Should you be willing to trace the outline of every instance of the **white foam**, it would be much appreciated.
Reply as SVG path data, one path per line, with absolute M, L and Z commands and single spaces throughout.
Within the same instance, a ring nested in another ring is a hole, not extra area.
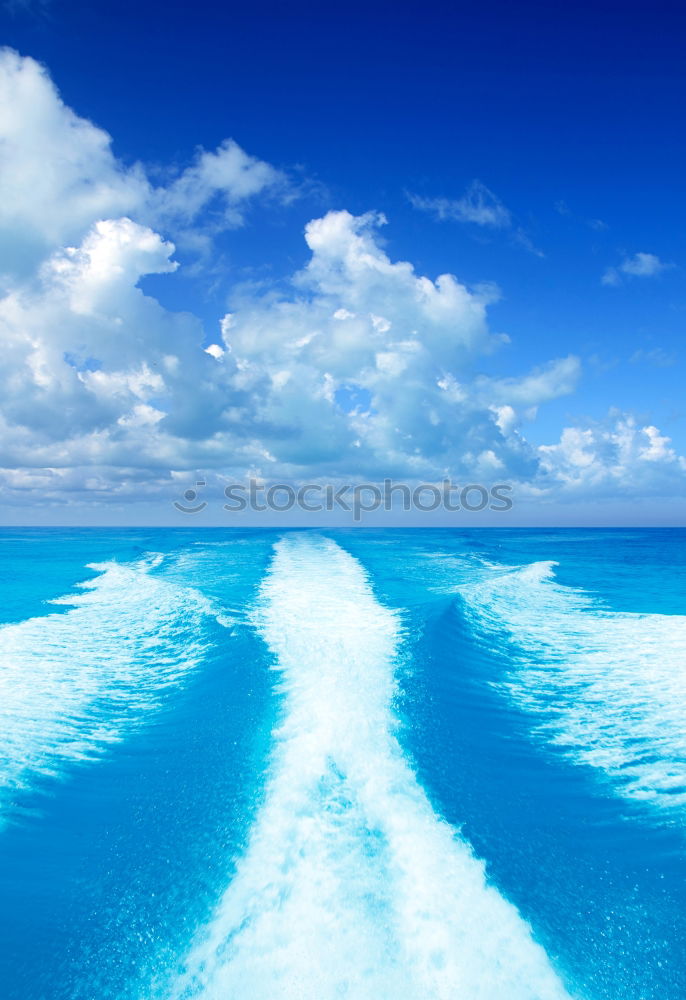
M 554 578 L 554 562 L 540 562 L 509 571 L 503 567 L 489 579 L 461 589 L 476 625 L 499 644 L 504 633 L 514 639 L 517 646 L 508 652 L 512 667 L 498 686 L 522 707 L 538 716 L 537 734 L 562 747 L 579 763 L 591 765 L 609 777 L 615 789 L 627 798 L 646 800 L 665 808 L 686 806 L 686 617 L 654 614 L 614 613 L 598 606 L 588 594 L 558 584 Z
M 52 602 L 71 606 L 70 610 L 0 627 L 0 817 L 17 792 L 35 786 L 37 777 L 59 776 L 66 763 L 91 759 L 159 707 L 165 690 L 177 684 L 200 661 L 205 645 L 201 623 L 213 610 L 202 595 L 169 583 L 148 573 L 160 561 L 150 557 L 135 564 L 108 563 L 89 566 L 101 575 L 79 586 L 81 592 Z
M 171 993 L 176 998 L 201 997 L 211 1000 L 443 1000 L 560 1000 L 567 995 L 545 954 L 514 907 L 486 882 L 484 867 L 461 838 L 434 813 L 395 738 L 393 667 L 402 633 L 398 617 L 376 601 L 360 564 L 330 540 L 291 535 L 277 544 L 271 569 L 262 586 L 254 621 L 275 656 L 285 699 L 265 799 L 246 851 L 212 921 L 201 932 Z

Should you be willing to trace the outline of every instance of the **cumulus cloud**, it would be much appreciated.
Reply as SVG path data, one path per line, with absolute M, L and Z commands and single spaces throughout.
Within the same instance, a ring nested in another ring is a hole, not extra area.
M 422 477 L 472 474 L 486 454 L 497 454 L 505 465 L 526 476 L 532 469 L 531 456 L 518 433 L 504 434 L 493 408 L 494 402 L 511 404 L 519 414 L 547 398 L 570 391 L 579 369 L 576 360 L 552 365 L 549 370 L 500 381 L 478 376 L 473 369 L 477 360 L 498 350 L 506 339 L 489 331 L 487 310 L 498 294 L 492 285 L 469 289 L 448 273 L 434 280 L 417 274 L 409 262 L 392 262 L 379 245 L 376 231 L 385 218 L 372 213 L 357 218 L 342 210 L 313 221 L 306 227 L 306 240 L 313 256 L 293 282 L 294 295 L 236 302 L 236 311 L 223 322 L 225 348 L 246 372 L 270 373 L 271 383 L 258 407 L 265 427 L 288 428 L 287 436 L 273 435 L 268 442 L 269 453 L 292 469 L 308 467 L 313 451 L 332 474 L 387 474 Z M 341 389 L 349 398 L 369 400 L 347 411 L 339 405 Z
M 201 150 L 196 156 L 196 161 L 173 180 L 168 187 L 156 189 L 151 198 L 151 209 L 160 219 L 181 220 L 191 224 L 211 203 L 218 203 L 218 226 L 231 228 L 243 224 L 244 218 L 241 205 L 249 199 L 271 188 L 287 188 L 286 180 L 283 174 L 267 163 L 249 155 L 232 140 L 225 140 L 215 152 Z
M 621 284 L 623 276 L 640 277 L 648 277 L 656 275 L 665 270 L 669 266 L 662 262 L 658 256 L 650 253 L 638 252 L 634 256 L 625 258 L 619 266 L 607 268 L 601 280 L 603 285 L 614 286 Z
M 576 357 L 557 359 L 514 378 L 479 374 L 477 365 L 500 349 L 505 339 L 488 329 L 488 307 L 496 295 L 493 288 L 469 289 L 447 273 L 433 280 L 418 274 L 409 262 L 391 260 L 379 244 L 377 230 L 384 218 L 338 211 L 308 223 L 305 235 L 311 257 L 285 292 L 237 292 L 232 311 L 221 319 L 216 341 L 207 348 L 203 326 L 192 315 L 169 312 L 136 286 L 142 274 L 172 272 L 174 247 L 149 228 L 124 217 L 95 223 L 79 247 L 55 251 L 34 279 L 6 296 L 0 305 L 3 343 L 0 463 L 10 496 L 95 497 L 105 501 L 163 495 L 185 471 L 201 469 L 214 475 L 327 478 L 401 476 L 412 479 L 508 478 L 547 495 L 571 496 L 622 490 L 648 493 L 674 487 L 686 465 L 658 429 L 618 415 L 610 426 L 568 427 L 557 444 L 536 448 L 527 442 L 522 429 L 540 405 L 573 391 L 581 371 Z
M 236 294 L 233 311 L 222 319 L 217 340 L 206 349 L 202 325 L 190 315 L 171 313 L 137 287 L 142 274 L 171 272 L 174 247 L 151 229 L 125 217 L 95 222 L 79 246 L 57 250 L 41 267 L 36 277 L 14 290 L 0 303 L 0 320 L 7 349 L 2 368 L 3 445 L 0 462 L 6 469 L 42 469 L 51 484 L 75 483 L 76 468 L 91 482 L 120 484 L 121 469 L 149 469 L 150 481 L 170 470 L 201 468 L 237 473 L 338 476 L 393 474 L 414 477 L 475 474 L 479 470 L 509 469 L 524 477 L 534 471 L 533 455 L 516 428 L 524 410 L 571 389 L 578 367 L 568 359 L 517 379 L 491 380 L 470 373 L 476 360 L 497 351 L 504 339 L 488 330 L 487 310 L 496 293 L 491 286 L 469 289 L 448 273 L 433 280 L 416 273 L 410 262 L 392 261 L 379 245 L 375 232 L 384 220 L 375 213 L 357 217 L 340 210 L 308 223 L 305 235 L 311 257 L 285 294 Z
M 9 501 L 105 503 L 124 499 L 169 498 L 171 484 L 199 471 L 199 478 L 255 474 L 271 478 L 491 478 L 534 483 L 539 490 L 575 489 L 577 481 L 611 483 L 618 462 L 644 471 L 656 483 L 683 471 L 683 462 L 656 428 L 617 423 L 613 430 L 568 428 L 558 444 L 539 449 L 527 442 L 524 427 L 547 402 L 573 392 L 581 371 L 578 358 L 554 358 L 530 371 L 505 377 L 486 373 L 509 338 L 490 329 L 489 308 L 499 295 L 494 285 L 468 287 L 453 275 L 424 276 L 409 261 L 393 260 L 382 247 L 383 215 L 330 211 L 305 227 L 306 263 L 288 281 L 268 288 L 238 287 L 229 295 L 230 309 L 210 331 L 192 313 L 171 311 L 139 286 L 145 275 L 171 275 L 176 269 L 173 229 L 198 235 L 209 224 L 226 228 L 240 224 L 246 200 L 288 190 L 284 176 L 228 140 L 212 153 L 201 151 L 186 171 L 172 173 L 164 186 L 154 186 L 141 166 L 125 166 L 113 156 L 109 136 L 65 107 L 43 68 L 6 50 L 0 57 L 0 136 L 4 150 L 0 178 L 8 194 L 0 203 L 0 249 L 5 287 L 0 298 L 0 489 Z
M 7 48 L 0 50 L 0 184 L 4 196 L 0 200 L 0 277 L 27 276 L 50 249 L 80 241 L 94 220 L 127 216 L 173 231 L 195 221 L 207 207 L 214 207 L 214 228 L 234 227 L 243 221 L 241 207 L 257 195 L 269 190 L 288 191 L 286 177 L 272 166 L 246 154 L 234 141 L 226 140 L 215 152 L 197 151 L 194 162 L 183 171 L 172 173 L 166 186 L 153 185 L 141 164 L 125 165 L 113 155 L 111 136 L 89 121 L 78 116 L 63 103 L 44 66 Z
M 197 369 L 196 354 L 204 336 L 200 324 L 190 317 L 168 315 L 156 301 L 145 296 L 136 285 L 142 274 L 171 272 L 176 266 L 169 260 L 174 248 L 151 230 L 126 218 L 97 222 L 79 247 L 68 247 L 55 253 L 42 265 L 36 278 L 11 292 L 0 303 L 0 325 L 4 350 L 0 373 L 2 389 L 2 416 L 6 424 L 1 446 L 7 455 L 16 441 L 15 461 L 20 461 L 28 436 L 32 435 L 30 453 L 45 452 L 45 458 L 61 456 L 60 465 L 74 452 L 80 454 L 88 438 L 87 453 L 93 455 L 121 437 L 119 420 L 128 416 L 135 406 L 173 388 L 175 369 L 185 370 L 181 360 Z
M 669 437 L 664 435 L 653 425 L 640 423 L 630 414 L 612 412 L 605 422 L 564 428 L 559 443 L 539 447 L 542 473 L 559 483 L 563 493 L 588 499 L 599 496 L 611 497 L 628 496 L 664 496 L 679 495 L 686 481 L 686 459 L 676 452 Z

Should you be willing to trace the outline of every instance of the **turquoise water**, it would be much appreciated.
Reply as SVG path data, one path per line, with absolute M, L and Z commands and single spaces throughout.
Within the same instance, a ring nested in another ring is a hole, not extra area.
M 682 530 L 254 531 L 5 529 L 0 574 L 0 981 L 7 1000 L 156 1000 L 176 998 L 415 1000 L 437 998 L 682 1000 L 686 993 L 686 532 Z

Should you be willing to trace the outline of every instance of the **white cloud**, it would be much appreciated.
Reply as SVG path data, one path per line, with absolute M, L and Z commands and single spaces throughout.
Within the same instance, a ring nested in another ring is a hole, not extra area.
M 198 151 L 194 162 L 184 171 L 172 174 L 167 186 L 154 186 L 139 163 L 128 167 L 113 155 L 110 135 L 87 120 L 79 117 L 63 103 L 46 70 L 37 62 L 6 48 L 0 50 L 0 189 L 0 278 L 25 277 L 47 253 L 62 245 L 78 243 L 94 221 L 128 215 L 140 222 L 174 231 L 190 224 L 207 208 L 214 208 L 213 227 L 218 228 L 234 227 L 242 222 L 241 206 L 260 193 L 272 190 L 287 194 L 287 178 L 271 166 L 246 154 L 237 144 L 228 139 L 214 152 Z
M 533 470 L 532 453 L 516 430 L 498 423 L 493 403 L 516 413 L 571 389 L 577 368 L 565 360 L 519 378 L 488 381 L 468 374 L 474 360 L 497 350 L 503 339 L 489 332 L 486 315 L 493 288 L 468 289 L 447 273 L 433 281 L 416 273 L 410 263 L 392 261 L 377 244 L 375 229 L 384 222 L 380 216 L 333 212 L 308 224 L 305 235 L 312 255 L 306 267 L 294 276 L 290 295 L 237 295 L 233 313 L 220 323 L 221 341 L 205 349 L 202 325 L 190 315 L 170 313 L 136 287 L 142 274 L 171 272 L 174 247 L 149 228 L 124 217 L 95 222 L 79 246 L 57 250 L 30 280 L 17 286 L 0 304 L 5 350 L 1 378 L 3 435 L 0 464 L 9 469 L 51 469 L 52 490 L 92 477 L 112 482 L 112 499 L 120 497 L 122 469 L 147 469 L 148 488 L 171 471 L 186 468 L 335 476 L 393 474 L 420 477 L 511 469 L 524 476 Z M 341 391 L 356 404 L 339 404 Z
M 392 262 L 377 244 L 374 230 L 386 220 L 374 214 L 358 217 L 336 211 L 308 224 L 305 238 L 313 254 L 308 264 L 294 279 L 294 294 L 281 299 L 238 299 L 230 323 L 224 323 L 226 347 L 239 364 L 245 379 L 253 378 L 254 419 L 263 424 L 263 433 L 272 434 L 268 449 L 281 463 L 306 467 L 312 454 L 320 464 L 326 455 L 333 468 L 348 473 L 361 466 L 381 468 L 385 462 L 409 472 L 435 468 L 435 457 L 426 457 L 427 446 L 441 453 L 441 462 L 459 461 L 460 450 L 451 421 L 464 419 L 436 382 L 446 372 L 463 368 L 470 358 L 496 350 L 501 340 L 489 332 L 485 312 L 494 290 L 470 291 L 449 274 L 432 281 L 415 273 L 409 262 Z M 371 412 L 344 413 L 332 403 L 337 388 L 352 386 L 371 395 Z M 280 374 L 277 393 L 264 378 L 265 372 L 289 372 L 287 383 Z M 489 434 L 498 433 L 489 411 L 481 415 Z
M 651 276 L 656 274 L 663 270 L 665 266 L 655 254 L 638 252 L 633 257 L 626 259 L 620 266 L 620 270 L 624 273 L 636 276 Z
M 171 315 L 135 286 L 142 274 L 171 272 L 176 265 L 169 260 L 174 248 L 151 230 L 125 218 L 96 222 L 79 247 L 57 251 L 39 270 L 35 278 L 16 288 L 0 302 L 0 326 L 4 350 L 0 376 L 2 391 L 1 411 L 8 425 L 2 442 L 6 450 L 13 440 L 24 442 L 27 431 L 35 436 L 32 445 L 38 449 L 60 440 L 62 450 L 81 449 L 84 437 L 100 434 L 98 441 L 91 437 L 90 446 L 104 447 L 119 419 L 140 402 L 146 402 L 198 371 L 199 356 L 212 363 L 200 349 L 204 331 L 192 317 Z
M 506 230 L 512 243 L 539 257 L 545 257 L 544 253 L 536 247 L 529 235 L 521 226 L 515 226 L 512 214 L 495 194 L 480 181 L 474 180 L 461 198 L 453 199 L 442 197 L 427 197 L 407 192 L 407 198 L 414 207 L 429 214 L 439 221 L 453 221 L 470 224 L 485 228 Z
M 231 228 L 242 225 L 244 219 L 241 204 L 269 189 L 279 189 L 285 192 L 287 185 L 285 176 L 269 164 L 249 155 L 232 140 L 225 140 L 215 152 L 199 151 L 194 162 L 165 188 L 157 189 L 150 198 L 153 213 L 159 219 L 191 223 L 211 204 L 218 202 L 218 212 L 215 223 L 220 228 Z
M 0 230 L 2 234 L 3 268 L 8 267 L 13 238 L 19 242 L 19 250 L 37 248 L 39 253 L 47 246 L 55 246 L 76 238 L 97 218 L 125 213 L 146 199 L 149 186 L 140 167 L 126 169 L 120 166 L 112 155 L 110 138 L 105 132 L 78 116 L 63 104 L 45 70 L 33 59 L 23 58 L 11 50 L 3 49 L 0 53 L 0 140 L 2 147 L 0 178 L 3 194 L 0 204 Z
M 539 447 L 542 472 L 548 475 L 554 484 L 559 484 L 561 493 L 587 499 L 599 497 L 679 495 L 686 484 L 686 458 L 680 456 L 672 446 L 671 440 L 652 425 L 642 425 L 630 414 L 612 412 L 606 421 L 582 427 L 565 427 L 558 444 Z
M 499 293 L 493 285 L 467 286 L 449 273 L 433 279 L 418 273 L 410 262 L 392 260 L 379 243 L 383 215 L 331 212 L 308 223 L 304 234 L 310 258 L 286 286 L 234 289 L 230 313 L 221 319 L 212 338 L 193 314 L 169 311 L 138 286 L 145 274 L 170 275 L 176 268 L 174 243 L 164 237 L 175 227 L 201 237 L 208 223 L 223 228 L 239 224 L 245 199 L 286 189 L 282 174 L 227 141 L 214 153 L 199 152 L 193 165 L 155 188 L 141 167 L 126 167 L 113 156 L 109 136 L 65 107 L 43 68 L 6 50 L 0 54 L 0 133 L 5 151 L 0 178 L 8 194 L 0 203 L 0 246 L 5 288 L 0 304 L 0 477 L 6 499 L 57 502 L 69 498 L 102 503 L 146 497 L 167 499 L 170 486 L 187 470 L 242 477 L 248 472 L 281 477 L 493 477 L 529 482 L 542 491 L 569 490 L 578 483 L 661 482 L 683 471 L 683 462 L 656 428 L 617 422 L 611 430 L 568 428 L 559 444 L 538 450 L 526 441 L 521 427 L 544 403 L 572 392 L 581 373 L 576 357 L 554 359 L 518 376 L 483 375 L 478 371 L 509 339 L 490 330 L 487 312 Z M 464 202 L 483 225 L 490 203 L 479 189 Z
M 184 469 L 236 475 L 250 472 L 272 477 L 476 477 L 515 481 L 541 495 L 582 497 L 632 491 L 646 495 L 677 488 L 686 471 L 686 464 L 656 427 L 617 414 L 609 424 L 566 428 L 558 444 L 535 448 L 526 442 L 520 427 L 540 405 L 573 391 L 581 370 L 576 357 L 558 359 L 518 377 L 472 375 L 474 362 L 497 350 L 502 340 L 488 330 L 488 297 L 445 274 L 434 281 L 417 274 L 409 262 L 393 262 L 378 245 L 375 230 L 384 221 L 378 216 L 333 212 L 308 224 L 306 235 L 312 258 L 294 277 L 290 294 L 237 295 L 233 313 L 220 323 L 221 342 L 203 349 L 204 332 L 193 316 L 170 313 L 136 287 L 142 273 L 171 271 L 173 247 L 148 228 L 124 218 L 94 224 L 79 248 L 57 251 L 32 280 L 6 297 L 0 308 L 3 342 L 0 466 L 10 495 L 43 498 L 98 496 L 102 501 L 165 494 L 171 480 Z
M 519 378 L 502 378 L 480 377 L 475 380 L 475 385 L 482 399 L 498 406 L 506 406 L 513 404 L 527 409 L 571 393 L 575 389 L 581 374 L 581 364 L 576 356 L 571 355 L 565 358 L 552 361 Z
M 631 364 L 649 364 L 660 368 L 671 367 L 677 363 L 677 359 L 675 355 L 667 352 L 663 347 L 656 347 L 649 349 L 642 348 L 635 350 L 629 359 Z
M 657 275 L 669 266 L 662 262 L 658 256 L 650 253 L 638 252 L 632 257 L 625 258 L 619 266 L 607 268 L 601 280 L 603 285 L 614 286 L 621 284 L 623 275 L 643 277 L 648 277 Z
M 413 206 L 432 215 L 437 219 L 471 223 L 477 225 L 498 228 L 508 227 L 511 223 L 511 214 L 497 196 L 480 181 L 475 179 L 461 198 L 453 199 L 442 197 L 426 197 L 409 193 L 408 198 Z

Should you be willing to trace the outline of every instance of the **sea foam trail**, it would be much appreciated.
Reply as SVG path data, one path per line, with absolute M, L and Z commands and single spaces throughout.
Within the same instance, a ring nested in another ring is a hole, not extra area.
M 356 1000 L 560 1000 L 568 995 L 517 910 L 486 882 L 484 866 L 452 829 L 435 815 L 395 738 L 393 666 L 402 630 L 397 616 L 377 602 L 359 563 L 330 540 L 291 535 L 278 543 L 271 569 L 262 586 L 255 621 L 275 657 L 285 697 L 284 716 L 275 734 L 275 749 L 265 799 L 242 860 L 211 922 L 199 935 L 171 996 L 229 1000 L 328 1000 L 344 996 Z
M 504 635 L 516 643 L 507 653 L 511 667 L 498 686 L 519 706 L 539 717 L 536 733 L 566 750 L 574 760 L 597 768 L 611 779 L 615 789 L 626 798 L 650 802 L 665 809 L 686 806 L 686 616 L 610 612 L 598 606 L 588 594 L 558 584 L 554 578 L 554 562 L 541 562 L 508 571 L 504 566 L 489 579 L 460 589 L 475 626 L 501 649 Z
M 201 595 L 149 575 L 156 561 L 151 559 L 128 565 L 109 563 L 89 566 L 100 574 L 94 579 L 79 585 L 80 593 L 52 602 L 71 606 L 69 610 L 0 627 L 0 821 L 17 794 L 36 785 L 42 779 L 59 775 L 66 764 L 93 758 L 158 707 L 166 689 L 179 683 L 186 673 L 198 663 L 207 644 L 202 625 L 213 609 Z

